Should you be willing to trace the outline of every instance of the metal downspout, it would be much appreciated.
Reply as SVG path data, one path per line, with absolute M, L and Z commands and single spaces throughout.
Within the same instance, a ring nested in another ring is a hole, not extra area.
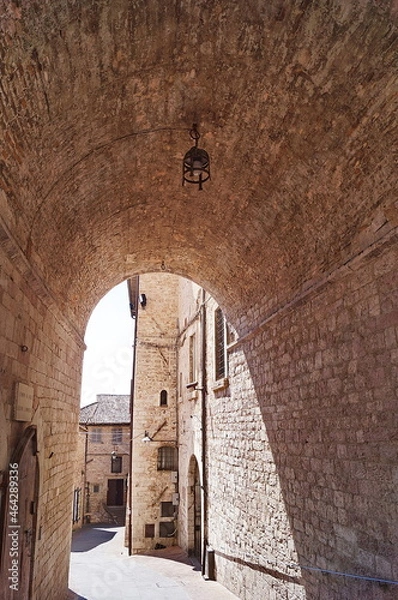
M 134 408 L 135 386 L 136 373 L 137 351 L 138 314 L 139 282 L 139 277 L 137 276 L 128 281 L 128 287 L 130 307 L 131 316 L 134 321 L 133 354 L 132 376 L 131 380 L 130 397 L 130 438 L 129 443 L 130 459 L 129 486 L 128 490 L 129 494 L 128 502 L 129 506 L 129 514 L 128 545 L 128 554 L 130 557 L 133 553 L 133 466 L 133 422 Z
M 201 570 L 203 576 L 205 575 L 206 565 L 206 554 L 208 531 L 207 512 L 207 486 L 206 463 L 207 438 L 206 431 L 206 408 L 207 386 L 206 355 L 206 291 L 202 288 L 201 321 L 201 343 L 202 379 L 200 388 L 201 394 L 201 416 L 202 438 L 202 480 L 203 502 L 203 532 Z

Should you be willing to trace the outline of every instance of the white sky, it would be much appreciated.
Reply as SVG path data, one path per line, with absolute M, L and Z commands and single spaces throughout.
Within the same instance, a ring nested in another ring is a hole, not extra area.
M 81 406 L 96 402 L 96 394 L 129 394 L 133 360 L 133 321 L 130 315 L 127 283 L 123 282 L 107 293 L 97 305 L 92 314 L 88 323 L 85 335 L 85 341 L 87 348 L 84 355 L 81 397 Z

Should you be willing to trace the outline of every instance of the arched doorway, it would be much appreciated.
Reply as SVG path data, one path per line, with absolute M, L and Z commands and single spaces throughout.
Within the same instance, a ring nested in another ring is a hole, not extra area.
M 33 575 L 37 512 L 38 487 L 39 473 L 38 468 L 36 426 L 30 426 L 25 431 L 13 455 L 9 465 L 8 477 L 2 519 L 2 545 L 1 550 L 2 578 L 2 599 L 7 600 L 27 600 L 31 598 Z

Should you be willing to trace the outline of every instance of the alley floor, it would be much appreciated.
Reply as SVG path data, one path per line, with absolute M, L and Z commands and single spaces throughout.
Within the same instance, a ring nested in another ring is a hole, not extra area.
M 85 527 L 73 534 L 69 583 L 69 600 L 237 600 L 237 597 L 216 582 L 205 580 L 181 549 L 176 547 L 157 551 L 150 555 L 136 555 L 129 557 L 123 543 L 124 528 L 97 525 Z

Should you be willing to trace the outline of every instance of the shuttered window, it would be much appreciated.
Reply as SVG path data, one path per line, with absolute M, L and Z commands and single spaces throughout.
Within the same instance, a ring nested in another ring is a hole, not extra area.
M 196 381 L 197 377 L 197 357 L 196 338 L 195 333 L 189 337 L 189 382 L 191 383 Z
M 116 445 L 122 443 L 123 436 L 122 427 L 112 428 L 112 444 Z
M 101 443 L 102 441 L 102 432 L 100 428 L 95 428 L 90 431 L 90 441 L 93 443 Z
M 111 473 L 121 473 L 122 471 L 122 456 L 112 456 L 111 459 Z
M 217 308 L 215 312 L 215 379 L 217 380 L 226 377 L 226 347 L 225 332 L 226 334 L 225 321 L 224 316 L 221 309 Z

